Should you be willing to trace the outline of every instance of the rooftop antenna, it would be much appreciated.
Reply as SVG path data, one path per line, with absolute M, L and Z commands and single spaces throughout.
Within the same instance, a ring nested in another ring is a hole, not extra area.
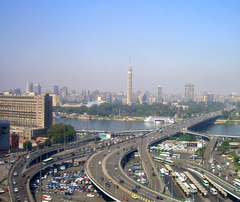
M 129 57 L 129 66 L 131 66 L 131 57 Z

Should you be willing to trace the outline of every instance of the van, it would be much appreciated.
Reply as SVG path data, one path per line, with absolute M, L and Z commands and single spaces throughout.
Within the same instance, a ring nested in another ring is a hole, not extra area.
M 42 199 L 46 201 L 51 201 L 52 199 L 52 197 L 48 195 L 44 195 L 43 194 Z
M 207 180 L 203 180 L 203 185 L 208 188 L 209 186 L 209 182 Z
M 216 189 L 215 188 L 211 188 L 210 191 L 213 195 L 217 195 L 218 193 Z

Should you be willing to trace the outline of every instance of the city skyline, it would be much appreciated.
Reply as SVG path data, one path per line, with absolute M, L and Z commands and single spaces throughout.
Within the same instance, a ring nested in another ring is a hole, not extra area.
M 0 80 L 0 90 L 18 89 L 25 89 L 26 82 L 40 83 L 42 91 L 51 90 L 53 85 L 66 86 L 70 89 L 84 89 L 114 92 L 127 92 L 126 69 L 128 65 L 128 56 L 132 58 L 131 65 L 134 70 L 132 77 L 132 92 L 141 91 L 147 91 L 156 94 L 156 86 L 161 84 L 164 94 L 171 94 L 184 93 L 184 86 L 188 83 L 194 83 L 194 93 L 199 94 L 211 91 L 215 94 L 227 95 L 233 92 L 240 94 L 240 82 L 238 78 L 240 74 L 240 42 L 239 38 L 240 30 L 238 20 L 240 16 L 239 10 L 240 6 L 240 1 L 203 1 L 199 2 L 187 1 L 183 2 L 175 1 L 154 1 L 150 3 L 142 1 L 120 2 L 109 2 L 105 1 L 97 2 L 35 1 L 18 2 L 14 1 L 0 1 L 0 29 L 0 60 L 1 74 L 5 76 Z

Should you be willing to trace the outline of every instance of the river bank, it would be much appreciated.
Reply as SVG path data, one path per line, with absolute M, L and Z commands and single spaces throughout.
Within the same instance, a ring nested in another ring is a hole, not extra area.
M 240 124 L 240 120 L 232 120 L 222 119 L 218 119 L 213 123 L 216 124 Z

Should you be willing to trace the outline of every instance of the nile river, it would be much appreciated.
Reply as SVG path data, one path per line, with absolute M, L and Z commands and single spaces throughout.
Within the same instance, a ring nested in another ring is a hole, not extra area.
M 66 119 L 66 124 L 70 124 L 71 125 L 76 129 L 100 130 L 113 131 L 134 130 L 138 130 L 153 129 L 166 126 L 163 124 L 147 123 L 139 121 L 117 121 L 95 120 L 88 120 L 70 119 Z M 200 132 L 208 133 L 211 134 L 232 135 L 239 135 L 240 137 L 240 124 L 216 124 L 206 128 L 202 129 Z M 64 119 L 57 119 L 53 118 L 53 124 L 62 123 L 64 123 Z

